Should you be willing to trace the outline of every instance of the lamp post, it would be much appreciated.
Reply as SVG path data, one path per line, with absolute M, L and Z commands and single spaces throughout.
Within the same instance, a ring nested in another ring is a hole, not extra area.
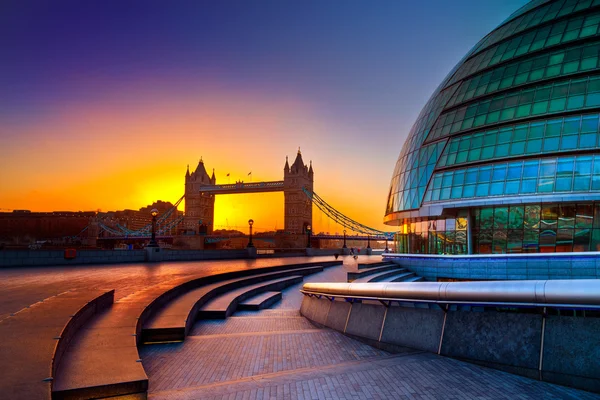
M 158 211 L 157 209 L 153 209 L 151 210 L 152 220 L 152 226 L 151 239 L 147 247 L 159 247 L 156 241 L 156 237 L 155 233 L 156 229 L 156 216 L 158 215 Z
M 248 222 L 249 226 L 249 241 L 247 246 L 248 248 L 252 248 L 254 247 L 252 239 L 252 227 L 254 222 L 251 218 Z
M 307 242 L 306 246 L 307 248 L 311 248 L 311 227 L 312 226 L 308 225 L 306 227 L 307 238 Z
M 384 252 L 387 253 L 389 252 L 388 245 L 388 240 L 386 236 L 385 243 L 385 248 Z
M 347 248 L 346 243 L 346 231 L 344 228 L 343 233 L 343 247 L 341 248 Z
M 368 240 L 367 245 L 367 249 L 371 249 L 370 242 L 370 235 L 367 236 Z

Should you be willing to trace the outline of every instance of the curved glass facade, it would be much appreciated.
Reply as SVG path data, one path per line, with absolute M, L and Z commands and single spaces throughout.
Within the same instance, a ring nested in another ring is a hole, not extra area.
M 538 0 L 527 4 L 479 42 L 450 73 L 434 93 L 417 119 L 400 153 L 391 181 L 384 223 L 400 226 L 397 251 L 402 253 L 457 254 L 600 251 L 600 232 L 595 232 L 596 224 L 600 229 L 600 213 L 596 212 L 600 199 L 600 0 Z

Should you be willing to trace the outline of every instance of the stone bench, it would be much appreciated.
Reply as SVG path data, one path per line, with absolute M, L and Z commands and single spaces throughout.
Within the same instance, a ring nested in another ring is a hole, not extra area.
M 0 375 L 0 392 L 5 399 L 50 399 L 56 373 L 64 358 L 65 351 L 79 328 L 83 325 L 95 314 L 110 305 L 114 298 L 114 290 L 89 290 L 85 291 L 68 291 L 34 304 L 0 321 L 0 367 L 2 371 Z

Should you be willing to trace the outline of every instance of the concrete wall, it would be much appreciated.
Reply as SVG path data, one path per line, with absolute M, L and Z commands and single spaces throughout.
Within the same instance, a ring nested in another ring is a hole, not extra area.
M 120 263 L 144 262 L 146 253 L 142 250 L 80 250 L 74 259 L 64 259 L 64 250 L 53 250 L 49 251 L 39 250 L 18 251 L 4 250 L 0 252 L 0 267 L 30 266 L 63 265 L 97 264 Z
M 600 279 L 600 252 L 588 252 L 586 253 L 522 254 L 455 256 L 384 254 L 384 259 L 398 264 L 423 277 L 427 280 L 436 280 L 440 278 L 449 278 L 483 280 L 536 280 L 559 279 Z
M 2 250 L 0 253 L 0 267 L 41 266 L 81 265 L 94 264 L 133 263 L 144 262 L 148 260 L 145 250 L 78 250 L 74 259 L 64 259 L 64 250 L 53 250 L 49 251 L 39 250 L 28 250 L 24 251 Z M 161 257 L 162 261 L 175 261 L 198 260 L 221 259 L 232 259 L 249 258 L 249 254 L 246 249 L 234 250 L 175 250 L 161 249 Z
M 407 304 L 401 307 L 396 305 L 386 307 L 380 303 L 349 303 L 342 299 L 331 300 L 324 298 L 304 296 L 301 308 L 301 314 L 316 323 L 364 340 L 380 348 L 404 351 L 408 348 L 431 352 L 533 378 L 575 387 L 600 393 L 600 317 L 544 316 L 540 313 L 492 311 L 483 311 L 479 308 L 445 311 L 437 305 Z

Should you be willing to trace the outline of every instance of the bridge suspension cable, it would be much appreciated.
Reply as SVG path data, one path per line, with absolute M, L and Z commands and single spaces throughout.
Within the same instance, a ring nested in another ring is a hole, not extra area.
M 163 235 L 173 229 L 183 221 L 183 216 L 178 217 L 174 220 L 168 221 L 169 217 L 173 214 L 179 205 L 184 200 L 185 195 L 183 195 L 174 205 L 157 219 L 156 224 L 156 233 L 159 235 Z M 116 228 L 107 226 L 107 225 L 99 221 L 98 226 L 103 230 L 114 236 L 120 236 L 141 237 L 150 236 L 152 227 L 152 222 L 137 230 L 132 230 L 117 223 Z
M 356 232 L 367 235 L 376 236 L 383 236 L 392 241 L 395 232 L 387 232 L 372 228 L 358 222 L 343 214 L 330 205 L 323 199 L 314 192 L 311 192 L 303 187 L 303 191 L 308 198 L 328 217 L 337 223 L 350 230 Z

